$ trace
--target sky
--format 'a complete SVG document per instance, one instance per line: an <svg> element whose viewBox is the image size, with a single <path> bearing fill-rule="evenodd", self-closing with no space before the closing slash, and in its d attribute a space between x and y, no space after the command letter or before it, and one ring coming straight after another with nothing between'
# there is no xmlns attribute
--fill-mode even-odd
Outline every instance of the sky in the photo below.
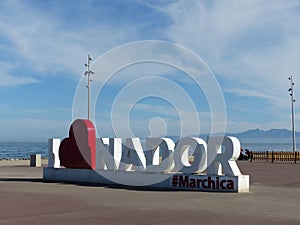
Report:
<svg viewBox="0 0 300 225"><path fill-rule="evenodd" d="M7 0L0 3L0 141L47 141L49 137L67 137L70 124L74 119L87 116L87 108L80 105L81 114L75 111L78 101L87 101L87 94L85 73L88 52L93 57L91 68L94 72L91 85L92 119L97 129L98 136L142 137L172 135L193 135L215 131L235 133L257 128L265 130L275 128L291 129L291 103L288 90L290 86L288 77L293 74L295 93L295 126L297 131L300 126L300 89L300 1L236 0L217 1L193 0L127 0L121 1L109 0L43 0ZM199 58L200 66L196 78L204 82L199 85L190 75L192 69L185 71L178 65L191 64L194 55ZM111 74L105 74L106 67L127 61L132 62ZM142 57L149 53L163 60L135 62L134 57L138 54ZM149 40L160 41L161 45L153 47L153 53L145 48ZM180 46L178 52L165 48L164 43L169 46ZM130 43L143 43L139 48L130 50ZM165 60L177 60L175 64L167 64ZM205 83L207 79L211 79L210 87ZM111 53L115 53L113 58L105 57ZM104 59L111 59L104 65ZM211 94L214 89L215 97ZM218 94L219 89L222 99ZM109 75L109 79L103 79Z"/></svg>

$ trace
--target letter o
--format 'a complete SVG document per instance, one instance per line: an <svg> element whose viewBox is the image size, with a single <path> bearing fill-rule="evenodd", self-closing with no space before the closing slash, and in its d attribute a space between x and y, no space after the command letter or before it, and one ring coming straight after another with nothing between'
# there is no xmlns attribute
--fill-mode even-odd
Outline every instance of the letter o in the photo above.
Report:
<svg viewBox="0 0 300 225"><path fill-rule="evenodd" d="M192 173L201 172L205 170L207 165L207 145L205 141L203 139L194 137L186 137L188 138L183 138L178 141L175 146L174 155L175 170L178 171L185 173ZM189 152L186 152L189 148L193 148L194 161L191 165L188 161L189 156Z"/></svg>

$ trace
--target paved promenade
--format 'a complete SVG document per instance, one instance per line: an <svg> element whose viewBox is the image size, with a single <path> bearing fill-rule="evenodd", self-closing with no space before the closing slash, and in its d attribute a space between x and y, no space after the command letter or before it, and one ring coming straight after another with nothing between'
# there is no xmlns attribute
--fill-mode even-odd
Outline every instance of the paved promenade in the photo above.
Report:
<svg viewBox="0 0 300 225"><path fill-rule="evenodd" d="M25 160L24 162L0 162L0 225L25 225L82 224L86 225L101 224L147 224L151 225L170 224L174 225L181 224L203 224L207 225L222 224L260 224L280 224L295 225L300 224L300 164L283 164L238 162L242 173L250 175L250 193L243 193L237 194L221 193L188 192L144 191L69 184L53 183L43 183L42 178L42 168L30 168Z"/></svg>

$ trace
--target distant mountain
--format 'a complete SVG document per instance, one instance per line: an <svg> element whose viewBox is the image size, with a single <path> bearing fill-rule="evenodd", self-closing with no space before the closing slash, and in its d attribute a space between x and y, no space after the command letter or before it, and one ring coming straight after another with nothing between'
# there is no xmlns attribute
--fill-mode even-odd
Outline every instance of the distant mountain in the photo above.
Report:
<svg viewBox="0 0 300 225"><path fill-rule="evenodd" d="M267 130L257 129L253 129L244 132L236 133L226 133L226 136L233 136L243 140L249 139L262 140L262 139L271 140L291 139L292 137L292 131L285 129L273 129ZM175 141L175 142L181 138L178 136L166 136L168 137ZM203 134L198 136L205 140L206 140L206 138L210 136L210 134ZM300 132L296 132L296 139L300 141ZM211 136L218 136L218 134L215 134Z"/></svg>
<svg viewBox="0 0 300 225"><path fill-rule="evenodd" d="M292 136L292 131L285 129L272 129L264 131L265 130L257 129L252 129L254 130L249 130L244 132L232 134L234 136L238 138L246 138L265 139L274 139L291 138ZM296 132L296 138L300 138L300 132Z"/></svg>

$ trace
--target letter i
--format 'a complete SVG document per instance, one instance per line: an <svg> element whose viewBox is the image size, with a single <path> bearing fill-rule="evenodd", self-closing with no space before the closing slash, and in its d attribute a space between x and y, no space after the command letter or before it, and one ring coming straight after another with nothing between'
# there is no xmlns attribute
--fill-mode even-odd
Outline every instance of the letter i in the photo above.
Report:
<svg viewBox="0 0 300 225"><path fill-rule="evenodd" d="M216 177L216 189L220 190L219 189L219 177Z"/></svg>

